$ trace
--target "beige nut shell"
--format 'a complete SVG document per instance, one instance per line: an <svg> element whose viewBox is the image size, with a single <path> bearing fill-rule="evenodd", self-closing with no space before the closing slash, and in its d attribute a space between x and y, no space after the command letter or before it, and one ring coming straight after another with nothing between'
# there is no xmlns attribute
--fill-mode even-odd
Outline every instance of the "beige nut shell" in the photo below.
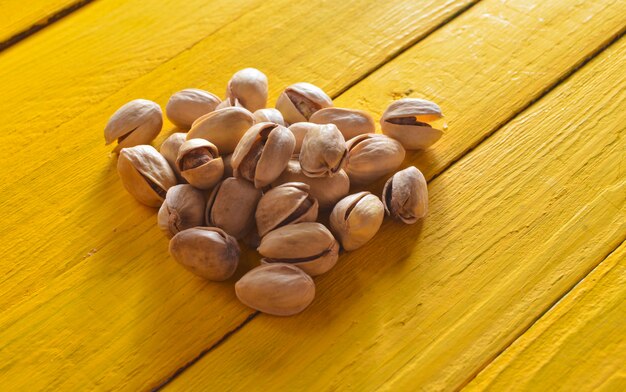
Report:
<svg viewBox="0 0 626 392"><path fill-rule="evenodd" d="M254 117L247 109L239 107L227 107L209 113L197 119L192 125L191 129L187 135L187 139L200 138L208 140L217 146L221 154L228 154L232 153L243 135L255 122Z"/></svg>
<svg viewBox="0 0 626 392"><path fill-rule="evenodd" d="M188 184L182 184L171 187L167 192L166 197L159 210L157 221L159 228L165 233L168 238L171 238L180 231L191 228L204 225L205 205L206 207L205 197L203 192Z"/></svg>
<svg viewBox="0 0 626 392"><path fill-rule="evenodd" d="M323 108L333 106L332 99L320 88L310 83L303 82L292 85L286 88L277 99L275 107L281 112L287 124L309 121L310 116L316 111ZM307 102L306 109L304 113L292 99L292 97L296 97L302 101Z"/></svg>
<svg viewBox="0 0 626 392"><path fill-rule="evenodd" d="M285 126L285 122L281 112L274 108L263 108L255 111L253 114L257 123L264 122L272 122L280 125Z"/></svg>
<svg viewBox="0 0 626 392"><path fill-rule="evenodd" d="M176 174L179 182L186 182L181 175L176 164L176 159L177 159L179 150L181 146L186 140L187 134L183 132L177 132L170 135L160 146L159 151L168 162Z"/></svg>
<svg viewBox="0 0 626 392"><path fill-rule="evenodd" d="M346 197L337 203L330 216L330 226L332 231L337 237L341 243L344 249L348 251L356 249L362 246L374 237L382 224L385 213L383 204L379 198L369 192L364 191Z"/></svg>
<svg viewBox="0 0 626 392"><path fill-rule="evenodd" d="M351 184L358 185L366 185L376 180L397 170L405 159L406 151L400 142L385 135L379 134L363 134L348 140L346 144L349 152L349 161L345 168L346 172L350 178Z"/></svg>
<svg viewBox="0 0 626 392"><path fill-rule="evenodd" d="M259 236L262 237L272 230L285 225L303 222L312 222L316 220L318 215L318 202L309 193L309 185L297 182L280 185L267 191L261 198L258 204L255 215L258 232Z"/></svg>
<svg viewBox="0 0 626 392"><path fill-rule="evenodd" d="M375 133L375 124L374 120L370 114L362 110L334 107L330 107L319 110L311 116L309 121L313 123L323 124L327 124L331 123L336 125L346 140L350 139L360 134Z"/></svg>
<svg viewBox="0 0 626 392"><path fill-rule="evenodd" d="M245 68L235 73L228 83L226 93L226 98L235 98L246 108L252 112L263 108L267 105L268 91L268 80L265 74L254 68Z"/></svg>
<svg viewBox="0 0 626 392"><path fill-rule="evenodd" d="M247 235L255 226L254 218L257 205L262 193L249 182L245 180L233 177L224 180L214 188L209 197L205 214L206 225L219 227L237 239L241 239Z"/></svg>
<svg viewBox="0 0 626 392"><path fill-rule="evenodd" d="M299 156L299 160L303 173L310 177L317 177L332 176L343 169L348 160L348 152L345 140L343 136L335 124L322 124L317 127L313 127L305 134Z"/></svg>
<svg viewBox="0 0 626 392"><path fill-rule="evenodd" d="M197 138L195 139L190 139L184 142L179 149L178 156L176 162L176 166L185 180L197 188L206 190L210 189L222 179L224 171L224 164L222 159L219 155L219 150L214 144L204 139ZM213 157L207 162L199 166L189 169L183 170L182 163L186 155L199 148L207 148Z"/></svg>
<svg viewBox="0 0 626 392"><path fill-rule="evenodd" d="M438 105L430 101L416 98L405 98L392 102L382 115L380 122L383 133L397 140L408 150L414 150L425 149L429 147L439 140L443 134L442 130L433 128L429 123L439 120L443 117L442 111Z"/></svg>
<svg viewBox="0 0 626 392"><path fill-rule="evenodd" d="M184 130L188 130L194 121L200 117L215 110L217 106L221 101L219 97L207 91L193 88L189 88L177 92L172 95L167 103L165 111L168 118L171 122L179 128Z"/></svg>
<svg viewBox="0 0 626 392"><path fill-rule="evenodd" d="M386 213L395 219L397 219L407 224L412 224L427 215L428 209L428 194L426 181L422 173L416 167L411 166L394 174L385 184L382 197Z"/></svg>
<svg viewBox="0 0 626 392"><path fill-rule="evenodd" d="M116 111L109 120L104 130L105 144L109 145L117 139L118 143L113 152L119 152L122 148L148 144L154 140L161 131L163 122L162 112L160 106L154 102L144 99L136 99L125 104Z"/></svg>

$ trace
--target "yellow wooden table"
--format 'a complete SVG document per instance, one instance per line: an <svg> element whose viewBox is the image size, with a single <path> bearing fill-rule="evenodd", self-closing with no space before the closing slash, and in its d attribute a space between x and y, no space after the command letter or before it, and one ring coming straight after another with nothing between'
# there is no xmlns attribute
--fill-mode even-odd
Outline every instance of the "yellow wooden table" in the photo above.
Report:
<svg viewBox="0 0 626 392"><path fill-rule="evenodd" d="M78 390L284 391L551 390L626 391L626 49L626 0L430 0L422 1L154 0L36 1L0 0L0 120L1 164L0 391ZM316 279L318 296L306 312L291 318L277 318L257 313L237 302L232 283L259 260L253 252L245 252L236 277L225 283L208 283L184 271L167 254L167 241L155 225L155 210L141 206L124 191L115 170L116 157L103 144L103 127L113 110L133 98L147 98L164 105L172 93L186 87L203 88L221 95L231 74L247 65L259 68L269 76L272 105L283 87L302 80L317 84L334 97L336 106L362 108L377 117L392 100L408 96L432 99L441 105L450 126L441 141L428 151L408 154L405 165L417 165L429 179L430 213L420 224L405 226L386 220L378 236L367 246L342 256L335 269ZM156 145L175 129L168 122Z"/></svg>

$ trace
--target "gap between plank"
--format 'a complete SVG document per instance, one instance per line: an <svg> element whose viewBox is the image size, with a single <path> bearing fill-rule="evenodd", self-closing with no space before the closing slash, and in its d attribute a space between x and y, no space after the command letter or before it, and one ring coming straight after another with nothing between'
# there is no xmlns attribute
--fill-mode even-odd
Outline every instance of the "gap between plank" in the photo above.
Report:
<svg viewBox="0 0 626 392"><path fill-rule="evenodd" d="M0 53L5 50L23 40L45 28L60 20L74 12L97 0L80 0L72 4L53 13L42 21L34 23L33 25L26 29L17 33L0 43Z"/></svg>

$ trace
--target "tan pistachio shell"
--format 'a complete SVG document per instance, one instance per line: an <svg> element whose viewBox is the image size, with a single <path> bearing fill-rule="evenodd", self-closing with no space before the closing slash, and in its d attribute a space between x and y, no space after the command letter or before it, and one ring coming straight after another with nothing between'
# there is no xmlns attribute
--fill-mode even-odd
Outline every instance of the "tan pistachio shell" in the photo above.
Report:
<svg viewBox="0 0 626 392"><path fill-rule="evenodd" d="M216 110L222 109L228 107L244 107L238 99L234 98L226 98L217 105L215 109Z"/></svg>
<svg viewBox="0 0 626 392"><path fill-rule="evenodd" d="M322 224L315 222L304 222L302 223L290 224L276 229L268 233L263 237L257 250L264 258L262 263L287 263L298 267L311 276L323 274L332 268L336 263L338 259L339 245L329 230Z"/></svg>
<svg viewBox="0 0 626 392"><path fill-rule="evenodd" d="M401 143L385 135L379 134L363 134L348 140L346 144L349 152L349 161L345 168L346 172L350 178L351 184L366 185L393 172L398 169L404 160L406 152Z"/></svg>
<svg viewBox="0 0 626 392"><path fill-rule="evenodd" d="M256 310L269 314L279 316L289 316L299 313L309 306L315 296L315 285L312 278L298 268L288 264L279 263L261 265L253 269L243 276L235 285L235 291L238 298L242 303Z"/></svg>
<svg viewBox="0 0 626 392"><path fill-rule="evenodd" d="M204 219L206 203L204 193L190 185L186 184L172 186L167 192L166 197L159 211L157 219L158 225L168 238L172 237L177 233L183 230L204 225Z"/></svg>
<svg viewBox="0 0 626 392"><path fill-rule="evenodd" d="M322 124L317 127L311 128L306 134L303 140L301 150L299 156L299 161L304 174L311 177L318 177L331 176L343 169L348 159L348 152L345 140L343 136L335 124Z"/></svg>
<svg viewBox="0 0 626 392"><path fill-rule="evenodd" d="M140 202L151 207L159 207L163 201L169 188L177 184L176 178L175 174L164 157L153 147L149 145L140 145L132 147L123 148L120 153L117 164L117 169L123 184L127 191Z"/></svg>
<svg viewBox="0 0 626 392"><path fill-rule="evenodd" d="M163 122L162 112L160 106L154 102L143 99L136 99L125 104L116 111L109 120L104 130L105 144L108 145L112 143L117 139L118 144L113 152L119 152L122 148L148 144L154 140L161 131Z"/></svg>
<svg viewBox="0 0 626 392"><path fill-rule="evenodd" d="M236 98L246 108L252 112L263 108L267 105L268 91L268 80L265 74L254 68L245 68L235 73L228 83L226 94L226 98Z"/></svg>
<svg viewBox="0 0 626 392"><path fill-rule="evenodd" d="M408 150L426 149L439 140L443 134L442 130L433 128L430 123L440 119L444 116L439 106L433 102L422 99L412 98L405 98L393 102L388 107L383 114L380 122L383 133L397 140Z"/></svg>
<svg viewBox="0 0 626 392"><path fill-rule="evenodd" d="M319 110L333 105L332 100L323 90L316 86L309 83L301 82L292 85L286 88L277 99L275 107L282 113L285 120L288 124L299 122L304 122L308 121L312 114Z"/></svg>
<svg viewBox="0 0 626 392"><path fill-rule="evenodd" d="M306 176L302 171L298 160L290 160L286 169L272 185L275 186L290 182L303 182L310 186L309 192L318 202L320 210L327 210L332 208L339 200L348 195L350 186L349 178L345 171L341 170L332 177L317 177L315 178Z"/></svg>
<svg viewBox="0 0 626 392"><path fill-rule="evenodd" d="M309 194L309 185L299 182L293 182L280 185L266 192L261 198L258 204L255 215L258 232L261 238L270 231L288 224L293 224L303 222L312 222L316 220L318 215L318 201Z"/></svg>
<svg viewBox="0 0 626 392"><path fill-rule="evenodd" d="M259 109L254 112L254 116L257 123L264 122L272 122L280 125L285 126L285 122L281 112L274 108L262 108L264 109Z"/></svg>
<svg viewBox="0 0 626 392"><path fill-rule="evenodd" d="M261 190L257 189L249 181L233 177L224 180L214 188L209 197L205 214L206 225L219 227L237 239L241 239L247 235L255 226L255 213L258 202L262 195Z"/></svg>
<svg viewBox="0 0 626 392"><path fill-rule="evenodd" d="M217 106L220 102L220 98L210 92L199 89L189 88L177 92L172 95L167 103L165 111L168 118L171 122L179 128L184 130L188 130L194 121L200 117L215 110Z"/></svg>
<svg viewBox="0 0 626 392"><path fill-rule="evenodd" d="M370 114L362 110L334 107L330 107L319 110L310 117L310 123L327 124L331 123L336 125L346 140L350 139L360 134L375 133L375 124L374 120Z"/></svg>
<svg viewBox="0 0 626 392"><path fill-rule="evenodd" d="M222 179L224 171L224 164L217 147L212 143L204 139L197 138L187 140L180 148L176 162L176 166L185 180L197 188L202 189L210 189ZM192 161L192 167L185 168L186 162Z"/></svg>
<svg viewBox="0 0 626 392"><path fill-rule="evenodd" d="M169 251L173 258L184 267L193 273L203 278L214 281L223 281L232 276L238 265L240 254L239 246L235 238L229 235L219 228L211 227L196 227L180 231L170 240Z"/></svg>
<svg viewBox="0 0 626 392"><path fill-rule="evenodd" d="M296 144L294 150L294 154L300 154L303 140L306 135L310 129L319 127L319 124L315 124L310 122L297 122L299 123L294 123L289 126L289 128L292 132L296 140Z"/></svg>
<svg viewBox="0 0 626 392"><path fill-rule="evenodd" d="M221 154L228 154L232 153L243 135L254 123L254 116L247 109L239 107L227 107L209 113L197 119L193 124L186 139L201 138L208 140L217 146Z"/></svg>
<svg viewBox="0 0 626 392"><path fill-rule="evenodd" d="M344 249L348 251L356 249L360 247L373 238L378 231L383 221L385 213L383 204L379 198L369 192L360 192L355 194L350 195L339 201L332 211L330 217L330 224L331 230L340 241Z"/></svg>
<svg viewBox="0 0 626 392"><path fill-rule="evenodd" d="M293 152L295 145L295 139L290 130L276 123L258 123L247 131L241 139L234 152L231 160L234 176L254 182L255 187L262 188L268 185L278 177L285 168Z"/></svg>
<svg viewBox="0 0 626 392"><path fill-rule="evenodd" d="M426 181L422 173L416 167L411 166L394 174L386 183L383 190L382 200L384 204L385 212L393 218L400 220L407 224L412 224L426 215L428 210L428 194Z"/></svg>
<svg viewBox="0 0 626 392"><path fill-rule="evenodd" d="M187 134L182 132L177 132L170 135L161 145L159 149L160 153L164 156L176 174L179 182L186 182L180 173L176 165L176 161L180 147L186 140Z"/></svg>

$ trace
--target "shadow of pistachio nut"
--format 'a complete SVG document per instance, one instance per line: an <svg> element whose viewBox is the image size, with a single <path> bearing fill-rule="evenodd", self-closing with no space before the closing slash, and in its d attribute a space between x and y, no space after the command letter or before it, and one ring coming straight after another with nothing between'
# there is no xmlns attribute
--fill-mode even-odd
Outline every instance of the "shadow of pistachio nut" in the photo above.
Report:
<svg viewBox="0 0 626 392"><path fill-rule="evenodd" d="M314 113L310 118L310 122L320 124L335 124L346 140L361 134L375 133L375 125L374 120L370 114L362 110L331 107L322 109Z"/></svg>
<svg viewBox="0 0 626 392"><path fill-rule="evenodd" d="M343 168L347 162L348 154L345 139L335 124L322 124L308 130L304 137L299 157L301 167L304 174L311 177L317 177L332 176Z"/></svg>
<svg viewBox="0 0 626 392"><path fill-rule="evenodd" d="M348 195L350 186L349 178L345 171L341 170L332 177L308 177L302 171L300 164L297 160L290 160L286 168L276 181L272 183L274 187L285 183L294 182L300 182L305 183L310 186L309 194L315 198L318 202L320 210L327 210L332 208L339 200Z"/></svg>
<svg viewBox="0 0 626 392"><path fill-rule="evenodd" d="M140 145L132 147L123 148L120 153L117 164L117 169L125 189L140 202L148 206L155 207L159 207L165 199L166 193L169 188L177 184L175 173L170 167L166 159L153 147L149 145Z"/></svg>
<svg viewBox="0 0 626 392"><path fill-rule="evenodd" d="M426 149L439 140L443 134L442 130L434 128L431 123L435 122L443 117L442 111L438 105L432 102L423 99L411 98L405 98L393 102L388 107L383 114L380 122L383 133L399 141L408 150Z"/></svg>
<svg viewBox="0 0 626 392"><path fill-rule="evenodd" d="M217 106L221 101L220 98L210 92L199 89L189 88L174 93L170 98L166 106L166 114L169 120L176 126L184 130L188 130L194 121L200 117L215 110Z"/></svg>
<svg viewBox="0 0 626 392"><path fill-rule="evenodd" d="M279 263L261 265L251 270L240 279L235 285L235 291L238 298L243 304L261 312L278 316L290 316L301 312L311 304L315 296L315 285L312 278L298 268L288 264Z"/></svg>
<svg viewBox="0 0 626 392"><path fill-rule="evenodd" d="M366 185L380 178L393 172L398 169L404 160L406 153L404 148L400 142L385 135L369 133L357 136L347 141L349 160L345 168L346 172L350 178L351 184Z"/></svg>
<svg viewBox="0 0 626 392"><path fill-rule="evenodd" d="M223 179L230 178L228 177L233 177L232 158L232 154L230 154L223 157L224 166L224 170Z"/></svg>
<svg viewBox="0 0 626 392"><path fill-rule="evenodd" d="M176 164L176 161L180 147L186 140L186 133L181 132L177 132L170 135L161 145L159 149L160 153L168 162L175 173L180 183L181 182L186 183L179 170Z"/></svg>
<svg viewBox="0 0 626 392"><path fill-rule="evenodd" d="M384 187L382 196L385 212L393 218L401 221L407 224L412 224L426 215L428 210L428 194L426 181L422 173L416 167L411 166L394 174L386 183Z"/></svg>
<svg viewBox="0 0 626 392"><path fill-rule="evenodd" d="M226 98L236 98L244 107L253 112L259 109L265 108L268 96L268 80L265 74L254 68L245 68L235 73L228 83L226 93Z"/></svg>
<svg viewBox="0 0 626 392"><path fill-rule="evenodd" d="M346 251L357 249L373 238L378 231L383 221L385 213L383 204L379 198L369 192L364 191L346 197L337 203L330 215L330 226L332 231L337 237Z"/></svg>
<svg viewBox="0 0 626 392"><path fill-rule="evenodd" d="M256 110L253 114L255 119L257 123L264 122L272 122L280 125L285 126L285 122L281 112L274 108L263 108Z"/></svg>
<svg viewBox="0 0 626 392"><path fill-rule="evenodd" d="M122 148L148 144L154 140L160 132L162 128L163 121L161 108L154 102L143 99L136 99L125 104L116 111L109 120L104 130L105 144L108 145L117 140L117 145L113 151L118 153Z"/></svg>
<svg viewBox="0 0 626 392"><path fill-rule="evenodd" d="M339 245L330 231L322 224L315 222L304 222L284 226L267 233L262 239L257 251L263 256L262 263L287 263L298 267L311 276L323 274L332 268L338 260Z"/></svg>
<svg viewBox="0 0 626 392"><path fill-rule="evenodd" d="M158 225L168 238L172 238L178 232L191 228L204 225L206 204L204 193L188 184L174 185L168 190L164 201L159 210L157 219Z"/></svg>
<svg viewBox="0 0 626 392"><path fill-rule="evenodd" d="M222 154L228 154L232 153L243 135L255 122L254 117L247 109L240 107L227 107L222 109L216 110L198 118L193 124L187 135L187 139L200 138L208 140L217 146L219 150Z"/></svg>
<svg viewBox="0 0 626 392"><path fill-rule="evenodd" d="M268 122L254 125L243 135L233 154L231 163L233 168L234 176L253 182L255 187L262 188L268 185L278 177L284 170L293 152L295 144L295 138L289 129L280 125Z"/></svg>
<svg viewBox="0 0 626 392"><path fill-rule="evenodd" d="M246 236L249 232L255 228L254 215L258 202L262 195L261 190L256 188L249 181L233 177L224 180L215 187L211 193L208 200L205 213L205 218L208 226L213 226L220 227L235 238L240 239Z"/></svg>
<svg viewBox="0 0 626 392"><path fill-rule="evenodd" d="M318 201L309 194L309 185L299 182L293 182L280 185L266 192L261 198L257 206L255 216L259 236L262 237L274 229L290 224L305 222L313 222L317 219L318 213Z"/></svg>
<svg viewBox="0 0 626 392"><path fill-rule="evenodd" d="M238 99L234 98L226 98L217 105L216 110L222 109L228 107L244 107Z"/></svg>
<svg viewBox="0 0 626 392"><path fill-rule="evenodd" d="M294 123L289 126L290 131L293 133L296 140L296 144L294 150L294 154L300 154L303 140L306 135L310 129L319 127L319 124L315 124L310 122L297 122L299 123Z"/></svg>
<svg viewBox="0 0 626 392"><path fill-rule="evenodd" d="M275 107L282 113L285 120L288 124L299 122L308 122L312 114L321 109L333 106L332 100L323 90L316 86L305 82L300 82L292 85L286 88L277 99Z"/></svg>
<svg viewBox="0 0 626 392"><path fill-rule="evenodd" d="M213 227L196 227L180 231L170 240L169 251L174 259L192 273L206 279L214 281L223 281L232 276L238 265L240 254L239 246L236 240L221 229Z"/></svg>
<svg viewBox="0 0 626 392"><path fill-rule="evenodd" d="M190 184L200 189L210 189L222 179L224 171L224 164L217 148L214 144L204 139L190 139L181 145L176 162L177 167L183 177Z"/></svg>

